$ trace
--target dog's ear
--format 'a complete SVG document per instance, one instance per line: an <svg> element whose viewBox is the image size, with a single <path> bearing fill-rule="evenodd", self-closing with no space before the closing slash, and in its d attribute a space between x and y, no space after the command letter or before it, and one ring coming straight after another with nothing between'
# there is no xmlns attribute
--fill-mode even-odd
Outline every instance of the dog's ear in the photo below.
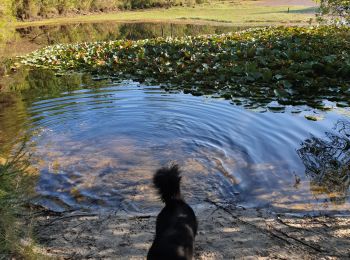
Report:
<svg viewBox="0 0 350 260"><path fill-rule="evenodd" d="M169 167L168 165L169 170L178 172L179 174L180 172L180 168L176 161L172 161L169 163Z"/></svg>
<svg viewBox="0 0 350 260"><path fill-rule="evenodd" d="M180 168L176 162L172 162L169 167L169 170L173 172L177 172L177 175L180 175Z"/></svg>

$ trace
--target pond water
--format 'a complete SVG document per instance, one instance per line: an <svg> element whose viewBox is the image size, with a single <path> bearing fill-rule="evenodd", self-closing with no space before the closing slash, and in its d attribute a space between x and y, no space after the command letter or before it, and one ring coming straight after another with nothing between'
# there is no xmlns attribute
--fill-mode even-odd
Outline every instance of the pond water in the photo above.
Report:
<svg viewBox="0 0 350 260"><path fill-rule="evenodd" d="M0 56L21 55L45 46L60 43L90 42L93 41L107 41L121 39L128 39L133 40L168 36L179 37L186 35L219 34L244 29L244 27L222 26L187 24L149 23L128 23L106 22L101 22L97 23L81 23L62 25L40 26L35 26L22 28L18 28L14 31L7 34L11 35L0 48Z"/></svg>
<svg viewBox="0 0 350 260"><path fill-rule="evenodd" d="M203 96L194 96L177 91L167 92L157 85L146 85L135 82L96 78L83 74L74 74L57 77L52 71L36 70L20 70L8 83L17 93L0 95L0 156L11 151L16 143L26 139L31 151L33 165L39 169L40 175L36 188L38 195L35 202L56 211L76 209L111 210L131 212L154 212L161 205L151 184L152 175L156 169L171 162L177 162L183 170L183 194L192 206L200 206L207 199L250 207L256 206L282 211L316 214L321 212L344 213L350 210L350 107L337 107L335 103L324 101L330 111L323 111L305 106L282 106L273 102L267 104L257 103L250 97L246 97L250 104L249 109L226 100ZM109 40L126 37L133 39L175 34L221 33L235 28L186 25L111 24L105 25L70 25L65 29L53 27L19 29L22 39L33 38L36 47L57 42L71 42L91 40ZM90 31L89 26L96 29L90 36Z"/></svg>
<svg viewBox="0 0 350 260"><path fill-rule="evenodd" d="M33 163L40 171L40 177L36 188L39 195L35 202L57 211L76 209L115 210L130 212L151 212L160 205L151 183L151 177L156 169L172 161L178 162L183 171L183 189L186 199L194 206L201 204L207 199L246 206L257 206L288 211L299 211L317 214L322 211L343 212L349 210L349 178L350 112L348 108L336 108L329 112L315 110L307 107L285 107L284 112L266 109L250 110L232 104L228 101L204 96L198 97L178 92L166 92L158 86L147 86L131 81L93 80L90 76L80 74L58 77L47 71L29 71L26 77L29 87L0 110L1 130L6 139L0 140L4 147L12 140L25 135L30 139ZM306 120L308 114L324 119L317 121Z"/></svg>

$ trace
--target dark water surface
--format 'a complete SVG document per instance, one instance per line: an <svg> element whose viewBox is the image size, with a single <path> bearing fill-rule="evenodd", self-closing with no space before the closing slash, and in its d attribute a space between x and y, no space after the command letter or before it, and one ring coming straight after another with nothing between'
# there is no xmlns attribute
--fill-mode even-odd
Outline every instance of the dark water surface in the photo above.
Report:
<svg viewBox="0 0 350 260"><path fill-rule="evenodd" d="M244 27L222 26L187 24L151 23L138 23L100 22L98 23L81 23L61 25L41 26L35 26L22 28L18 28L13 32L9 32L10 37L6 40L4 45L2 46L0 41L0 56L6 56L21 55L48 45L63 43L92 42L97 41L106 41L122 39L127 39L134 40L159 37L179 37L187 35L220 34L244 29Z"/></svg>
<svg viewBox="0 0 350 260"><path fill-rule="evenodd" d="M179 92L166 92L158 86L147 86L131 81L93 80L90 75L74 74L58 77L52 71L22 70L7 82L18 94L0 94L0 157L8 154L18 142L28 137L33 163L40 171L40 177L36 188L39 196L35 202L58 211L76 209L116 210L130 212L152 212L160 203L151 185L151 177L156 169L172 161L177 162L183 170L183 189L186 199L194 206L202 204L206 199L248 206L257 206L293 212L298 211L316 214L322 211L344 213L350 210L350 107L337 107L335 103L324 101L330 111L322 111L304 106L281 106L277 103L264 104L256 103L248 109L225 100L202 96L197 97ZM134 39L162 36L177 36L227 32L238 28L189 25L103 23L99 24L80 24L63 26L26 28L18 29L19 40L9 45L16 53L16 47L36 48L53 43L106 40L123 38ZM255 100L246 97L250 104ZM319 121L306 120L315 118Z"/></svg>
<svg viewBox="0 0 350 260"><path fill-rule="evenodd" d="M350 108L335 108L331 111L323 112L304 107L286 107L283 112L273 112L268 109L248 110L240 106L232 105L229 101L202 96L196 97L189 94L164 92L159 86L145 86L132 81L116 82L109 80L94 81L88 76L78 74L67 78L48 75L31 72L26 79L29 86L20 96L13 97L11 102L4 103L0 113L3 148L9 146L9 142L27 133L30 137L33 155L33 164L40 169L40 178L37 187L39 197L36 202L55 210L83 209L116 210L131 212L150 212L160 204L151 185L151 177L156 169L174 160L183 168L183 188L185 196L192 205L201 205L206 198L213 200L249 206L269 207L280 210L316 213L320 211L349 211ZM316 121L306 120L305 115L312 115L323 119Z"/></svg>

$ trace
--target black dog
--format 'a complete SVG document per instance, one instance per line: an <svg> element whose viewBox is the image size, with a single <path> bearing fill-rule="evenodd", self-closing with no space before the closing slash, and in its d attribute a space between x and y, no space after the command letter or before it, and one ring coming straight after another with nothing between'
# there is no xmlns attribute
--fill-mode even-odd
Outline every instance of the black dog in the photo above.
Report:
<svg viewBox="0 0 350 260"><path fill-rule="evenodd" d="M197 231L197 221L193 209L182 199L180 191L180 182L181 178L178 166L174 165L168 168L161 168L154 174L153 182L159 193L163 202L165 202L165 206L159 214L156 223L156 233L154 241L148 253L147 259L150 260L187 260L192 259L194 247L194 241Z"/></svg>

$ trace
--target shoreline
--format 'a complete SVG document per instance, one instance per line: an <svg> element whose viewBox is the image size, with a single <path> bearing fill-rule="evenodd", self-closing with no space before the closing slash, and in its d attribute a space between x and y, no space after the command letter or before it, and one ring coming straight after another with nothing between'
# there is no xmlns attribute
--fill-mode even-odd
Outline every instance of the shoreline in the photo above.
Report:
<svg viewBox="0 0 350 260"><path fill-rule="evenodd" d="M253 208L249 209L238 208L232 205L225 205L208 201L204 207L194 208L199 222L199 230L195 244L195 259L229 259L236 258L269 259L273 258L292 259L303 257L303 259L342 259L350 257L350 216L335 217L325 216L312 217L308 216L300 217L274 213L266 209ZM144 259L151 244L155 231L155 221L157 213L146 215L132 215L113 213L92 213L71 212L56 216L44 215L37 217L36 236L42 246L36 249L41 254L62 259L89 259Z"/></svg>
<svg viewBox="0 0 350 260"><path fill-rule="evenodd" d="M195 25L201 25L220 26L233 27L235 26L240 27L244 27L253 26L252 24L244 25L243 23L239 25L229 22L209 21L211 20L199 19L182 18L172 19L134 19L136 20L128 19L104 19L103 15L91 20L78 20L83 17L78 16L71 19L62 19L63 21L59 21L41 20L29 22L25 22L15 23L15 29L42 26L55 26L75 24L103 23L118 23L122 24L126 23L128 24L139 23L160 24L158 23L165 24L170 24L168 23L184 25L188 24Z"/></svg>
<svg viewBox="0 0 350 260"><path fill-rule="evenodd" d="M317 6L310 0L299 0L295 2L287 0L277 4L271 0L260 0L258 1L247 1L234 3L225 1L198 5L194 7L183 7L175 6L168 8L156 8L122 11L100 12L94 12L83 14L69 14L66 16L60 16L49 18L39 18L38 20L26 21L15 21L12 25L16 28L24 28L32 26L59 25L78 23L110 22L127 23L133 23L137 22L144 23L177 23L181 24L188 23L203 25L234 26L258 26L281 25L286 25L307 23L309 19L314 17Z"/></svg>

